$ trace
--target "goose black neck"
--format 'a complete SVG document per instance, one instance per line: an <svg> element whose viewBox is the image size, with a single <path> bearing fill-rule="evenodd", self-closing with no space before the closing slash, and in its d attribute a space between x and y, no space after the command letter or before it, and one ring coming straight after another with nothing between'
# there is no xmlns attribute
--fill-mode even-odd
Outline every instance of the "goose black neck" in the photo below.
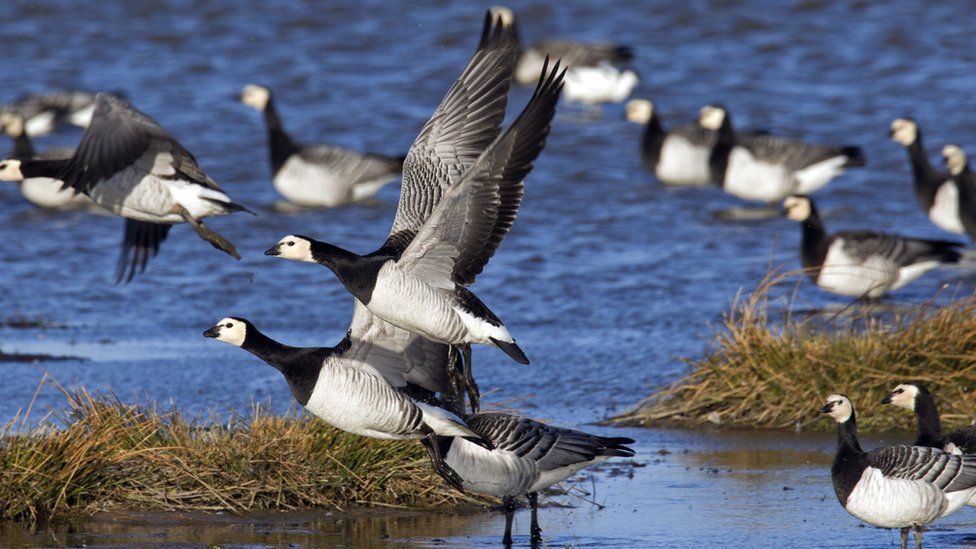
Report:
<svg viewBox="0 0 976 549"><path fill-rule="evenodd" d="M22 132L17 136L12 138L14 145L13 158L18 159L29 159L35 157L35 151L32 143L26 132Z"/></svg>
<svg viewBox="0 0 976 549"><path fill-rule="evenodd" d="M272 339L249 325L247 335L242 347L276 369L283 374L294 397L303 406L307 404L309 400L325 358L334 352L334 348L303 348L284 345Z"/></svg>
<svg viewBox="0 0 976 549"><path fill-rule="evenodd" d="M39 177L44 177L58 179L63 170L68 166L70 159L25 159L21 160L20 169L22 174L25 179Z"/></svg>
<svg viewBox="0 0 976 549"><path fill-rule="evenodd" d="M332 270L346 289L364 305L370 303L380 270L387 261L394 260L390 255L378 255L362 256L334 245L322 242L312 241L311 252L314 260Z"/></svg>
<svg viewBox="0 0 976 549"><path fill-rule="evenodd" d="M643 161L646 167L653 168L657 163L659 159L661 147L664 141L665 135L659 119L656 113L652 113L650 120L646 123L641 142L641 153Z"/></svg>
<svg viewBox="0 0 976 549"><path fill-rule="evenodd" d="M724 181L730 155L735 144L735 137L730 116L726 113L721 126L717 131L717 140L711 151L709 159L709 165L712 182L720 187L724 186Z"/></svg>
<svg viewBox="0 0 976 549"><path fill-rule="evenodd" d="M934 202L935 194L943 178L938 169L932 166L923 146L922 135L918 132L914 141L906 147L912 169L916 190L923 202L923 206L927 209L931 207Z"/></svg>
<svg viewBox="0 0 976 549"><path fill-rule="evenodd" d="M811 201L810 206L810 215L805 221L801 222L802 235L801 240L801 264L815 283L826 257L829 245L829 238L818 212Z"/></svg>
<svg viewBox="0 0 976 549"><path fill-rule="evenodd" d="M855 416L853 410L850 417L847 421L837 424L837 449L831 469L831 474L836 496L842 505L846 506L850 495L854 490L859 482L869 462L868 456L861 448L857 439Z"/></svg>
<svg viewBox="0 0 976 549"><path fill-rule="evenodd" d="M856 418L853 410L850 417L847 421L838 423L837 428L837 456L846 455L860 455L865 453L860 446L857 437Z"/></svg>
<svg viewBox="0 0 976 549"><path fill-rule="evenodd" d="M362 256L355 253L329 243L311 240L310 243L310 250L313 258L317 263L321 264L338 273L347 269L357 264L362 260Z"/></svg>
<svg viewBox="0 0 976 549"><path fill-rule="evenodd" d="M299 148L285 131L276 108L273 98L270 96L264 110L264 116L269 135L272 169L274 173L278 172L290 156L298 152Z"/></svg>
<svg viewBox="0 0 976 549"><path fill-rule="evenodd" d="M941 448L943 440L941 422L934 399L931 394L926 391L916 394L914 410L917 417L918 437L915 445Z"/></svg>

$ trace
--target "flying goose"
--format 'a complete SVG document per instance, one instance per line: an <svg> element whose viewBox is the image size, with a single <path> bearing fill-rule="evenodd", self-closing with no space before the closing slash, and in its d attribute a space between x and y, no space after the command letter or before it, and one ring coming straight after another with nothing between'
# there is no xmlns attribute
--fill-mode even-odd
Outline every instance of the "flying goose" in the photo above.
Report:
<svg viewBox="0 0 976 549"><path fill-rule="evenodd" d="M948 168L958 196L958 212L960 221L965 231L972 241L976 242L976 176L969 168L967 156L961 147L955 144L950 144L943 147L942 156Z"/></svg>
<svg viewBox="0 0 976 549"><path fill-rule="evenodd" d="M628 121L645 125L640 151L643 164L654 173L656 178L665 185L702 187L710 184L709 156L712 148L717 139L717 132L705 129L696 123L684 124L665 131L654 105L651 101L644 99L633 99L626 104L626 116Z"/></svg>
<svg viewBox="0 0 976 549"><path fill-rule="evenodd" d="M621 70L606 62L593 66L578 66L567 69L565 77L564 96L566 101L588 105L598 105L602 103L619 103L628 98L639 82L639 78L635 72L629 69Z"/></svg>
<svg viewBox="0 0 976 549"><path fill-rule="evenodd" d="M971 425L943 435L940 418L933 396L925 385L919 382L912 382L897 385L882 401L883 404L890 404L910 410L915 413L917 421L918 437L913 445L937 448L953 454L976 454L976 426Z"/></svg>
<svg viewBox="0 0 976 549"><path fill-rule="evenodd" d="M318 348L301 348L284 345L263 334L249 320L227 316L202 335L243 348L278 370L283 374L295 399L309 412L337 428L357 435L388 440L420 440L429 451L435 470L456 488L463 491L461 478L445 464L437 448L437 436L458 437L491 450L492 443L468 427L463 420L448 410L422 401L434 391L446 390L446 348L413 339L414 345L404 348L401 333L357 306L348 334L337 346Z"/></svg>
<svg viewBox="0 0 976 549"><path fill-rule="evenodd" d="M83 207L91 203L87 197L70 189L63 189L63 182L58 179L43 177L25 179L19 182L19 189L21 193L28 201L37 206L44 208L61 209ZM11 112L0 112L0 126L3 130L14 142L13 158L20 160L38 159L63 160L71 157L73 150L62 148L49 149L43 153L36 154L31 140L25 131L24 119L21 115Z"/></svg>
<svg viewBox="0 0 976 549"><path fill-rule="evenodd" d="M515 15L512 9L502 6L494 6L489 10L493 15L501 18L504 25L509 29L520 48L514 75L515 80L518 84L528 86L536 83L546 59L558 59L565 68L570 69L581 67L597 67L602 64L615 65L630 62L634 56L631 47L603 42L578 42L566 40L549 40L540 42L528 47L522 47ZM569 91L568 75L566 91Z"/></svg>
<svg viewBox="0 0 976 549"><path fill-rule="evenodd" d="M90 123L94 108L95 93L81 90L68 90L56 92L26 95L13 103L0 107L0 113L7 113L18 114L24 118L24 125L25 133L31 137L35 137L47 134L53 131L58 124L66 123L83 128L87 127Z"/></svg>
<svg viewBox="0 0 976 549"><path fill-rule="evenodd" d="M479 261L458 269L457 283L438 279L439 288L434 288L421 275L432 272L422 260L424 252L447 252L447 244L428 251L433 241L413 245L415 235L424 228L431 232L437 227L426 223L446 195L466 176L470 180L471 168L500 133L516 51L514 41L502 24L488 13L479 46L467 66L415 140L405 161L401 194L392 228L386 242L371 254L359 256L330 245L317 243L313 254L313 240L306 237L286 237L265 253L301 261L317 262L343 258L341 280L361 302L376 309L393 309L393 315L376 314L387 321L401 313L417 313L404 307L396 285L388 286L387 281L399 279L412 281L416 290L431 300L429 309L445 316L425 315L420 322L437 324L416 329L414 319L392 323L424 335L445 331L448 341L468 336L469 325L479 331L482 341L494 337L500 346L524 361L524 356L498 320L475 296L463 287L472 282L508 230L522 195L521 184L508 183L482 212L482 216L496 216L494 230L489 233ZM545 136L534 128L535 121L524 113L516 130L510 130L504 143L493 156L506 161L513 150L505 148L517 132L530 127L530 136L520 135L519 141L538 137L540 149ZM558 93L558 83L546 80L547 85L537 92L526 111L538 115L545 98L554 103ZM477 408L477 387L471 375L469 349L465 346L464 379L473 410ZM383 284L378 284L380 269L385 266ZM453 296L447 291L448 284L458 288ZM531 163L532 155L515 159ZM458 313L451 299L458 303L463 312ZM449 257L442 257L441 265L446 267ZM377 299L372 303L373 293L377 287ZM417 272L405 275L403 268ZM408 300L415 292L406 293Z"/></svg>
<svg viewBox="0 0 976 549"><path fill-rule="evenodd" d="M241 102L263 113L269 134L270 154L274 188L285 198L296 205L314 207L336 207L372 197L385 185L400 177L403 159L372 153L362 153L331 145L303 145L295 143L284 129L273 100L272 92L266 87L248 83L243 89L240 95Z"/></svg>
<svg viewBox="0 0 976 549"><path fill-rule="evenodd" d="M790 196L783 203L788 218L801 223L802 235L800 250L801 262L809 277L817 286L836 294L864 299L876 299L886 292L896 290L915 280L926 272L943 264L958 262L961 256L959 249L963 245L957 242L908 238L890 234L866 231L850 231L828 235L812 200L805 196Z"/></svg>
<svg viewBox="0 0 976 549"><path fill-rule="evenodd" d="M709 161L712 181L720 186L728 193L745 200L775 203L792 194L811 194L823 187L847 168L865 165L865 159L860 148L855 146L815 145L765 134L743 135L733 129L731 118L726 109L717 105L707 105L700 110L699 123L704 128L718 132L718 138L711 152Z"/></svg>
<svg viewBox="0 0 976 549"><path fill-rule="evenodd" d="M917 548L921 548L923 527L939 518L956 511L966 504L976 492L976 456L964 456L954 455L929 447L898 445L877 448L869 452L862 450L857 438L854 407L849 398L843 395L835 394L829 396L819 413L827 414L837 422L838 444L831 471L835 493L842 506L853 516L874 526L901 529L903 549L907 546L908 531L914 528Z"/></svg>
<svg viewBox="0 0 976 549"><path fill-rule="evenodd" d="M447 465L458 474L465 489L473 492L502 498L506 517L506 525L503 544L510 545L512 541L511 531L516 498L526 495L531 509L531 538L533 546L542 541L537 519L537 493L568 478L584 468L614 457L632 457L635 451L624 445L635 443L633 439L621 437L601 437L574 430L552 427L525 417L504 413L483 413L466 417L467 426L490 440L495 449L491 450L462 438L450 437L439 437L438 452Z"/></svg>
<svg viewBox="0 0 976 549"><path fill-rule="evenodd" d="M157 253L172 224L188 222L205 241L238 259L240 258L233 244L203 224L202 218L248 210L233 202L198 166L194 157L154 120L136 109L126 101L108 94L98 93L92 121L71 158L66 160L7 160L0 162L0 180L17 181L34 177L50 177L60 179L69 187L88 196L96 204L126 219L122 250L116 268L116 281L130 281L136 273L144 271L147 261Z"/></svg>
<svg viewBox="0 0 976 549"><path fill-rule="evenodd" d="M892 139L903 146L907 152L912 167L915 194L919 202L933 224L944 230L958 234L966 233L960 218L958 191L948 171L941 171L931 165L924 149L921 133L915 120L908 118L898 118L891 123L891 133Z"/></svg>

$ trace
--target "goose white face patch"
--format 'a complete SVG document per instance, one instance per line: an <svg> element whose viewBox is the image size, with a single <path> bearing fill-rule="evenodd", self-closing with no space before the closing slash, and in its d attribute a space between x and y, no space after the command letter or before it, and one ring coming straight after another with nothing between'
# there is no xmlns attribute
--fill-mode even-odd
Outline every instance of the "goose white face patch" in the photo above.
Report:
<svg viewBox="0 0 976 549"><path fill-rule="evenodd" d="M23 180L23 175L21 169L21 162L18 160L4 160L0 162L0 181L11 181L18 182Z"/></svg>
<svg viewBox="0 0 976 549"><path fill-rule="evenodd" d="M213 327L219 331L216 339L237 346L242 346L246 338L247 332L246 324L235 318L226 317Z"/></svg>
<svg viewBox="0 0 976 549"><path fill-rule="evenodd" d="M825 412L839 423L847 422L853 414L853 405L847 397L838 394L834 394L827 397L823 410L830 410Z"/></svg>
<svg viewBox="0 0 976 549"><path fill-rule="evenodd" d="M916 386L908 384L900 384L890 393L889 397L891 404L911 410L914 410L916 398L919 392L918 388Z"/></svg>
<svg viewBox="0 0 976 549"><path fill-rule="evenodd" d="M911 120L899 118L893 121L891 125L891 134L893 140L904 146L908 146L914 143L917 138L917 124Z"/></svg>
<svg viewBox="0 0 976 549"><path fill-rule="evenodd" d="M792 220L800 222L806 221L812 215L812 210L810 200L804 197L790 196L784 200L783 205L787 213L787 217Z"/></svg>
<svg viewBox="0 0 976 549"><path fill-rule="evenodd" d="M967 163L967 159L963 150L957 145L945 145L942 150L942 155L948 168L953 175L957 175L963 171Z"/></svg>
<svg viewBox="0 0 976 549"><path fill-rule="evenodd" d="M315 262L311 250L311 243L306 239L292 235L288 235L280 240L277 247L279 257L291 260L307 262Z"/></svg>
<svg viewBox="0 0 976 549"><path fill-rule="evenodd" d="M270 98L270 91L266 88L262 86L252 84L248 84L243 89L241 93L241 102L259 111L264 111Z"/></svg>
<svg viewBox="0 0 976 549"><path fill-rule="evenodd" d="M0 125L7 136L14 138L20 137L24 132L24 120L20 115L12 113L4 113L0 115Z"/></svg>
<svg viewBox="0 0 976 549"><path fill-rule="evenodd" d="M725 121L726 112L723 108L709 105L702 108L699 114L699 124L704 128L715 131L719 130Z"/></svg>
<svg viewBox="0 0 976 549"><path fill-rule="evenodd" d="M641 124L645 124L650 121L653 115L653 104L649 100L641 99L635 99L628 102L626 106L626 117L628 121Z"/></svg>
<svg viewBox="0 0 976 549"><path fill-rule="evenodd" d="M509 8L502 6L493 6L489 9L493 18L500 18L504 28L511 28L514 23L514 12Z"/></svg>

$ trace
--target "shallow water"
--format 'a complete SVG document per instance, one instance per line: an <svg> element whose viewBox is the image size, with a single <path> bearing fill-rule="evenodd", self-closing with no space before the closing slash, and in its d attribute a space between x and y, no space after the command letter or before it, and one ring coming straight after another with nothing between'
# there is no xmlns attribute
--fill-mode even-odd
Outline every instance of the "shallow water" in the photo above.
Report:
<svg viewBox="0 0 976 549"><path fill-rule="evenodd" d="M229 194L261 214L212 220L212 226L236 243L244 258L239 263L213 250L186 227L176 227L148 272L126 287L110 284L122 221L83 213L53 214L32 210L11 187L0 187L0 321L21 316L57 325L47 329L0 329L0 341L7 352L71 355L87 360L1 364L0 423L26 406L45 371L68 387L110 390L129 402L170 402L191 413L246 409L252 401L269 401L280 411L293 405L279 374L239 350L204 339L199 334L224 315L246 316L278 340L297 345L332 344L345 332L351 312L350 298L327 270L265 258L260 252L288 233L303 232L361 251L373 249L387 232L398 194L391 185L373 203L327 211L274 213L261 117L231 98L248 81L272 86L287 127L297 139L330 142L390 153L403 153L474 49L483 9L460 1L396 6L383 2L290 3L138 0L121 5L92 4L81 17L72 2L11 2L0 21L2 100L49 88L120 89L179 138ZM715 190L684 191L661 188L641 169L636 151L641 128L623 122L622 106L610 106L597 113L562 107L544 152L529 180L519 221L474 288L514 332L534 364L521 368L496 350L477 350L475 369L487 400L515 405L529 414L570 426L588 424L627 407L685 370L680 358L699 355L736 291L753 286L771 265L795 268L798 228L782 219L743 223L715 220L716 211L741 204ZM620 0L611 11L587 2L514 2L526 39L554 36L617 40L636 46L641 95L652 98L669 123L690 118L706 102L726 103L738 124L820 141L862 144L870 167L852 171L817 195L829 227L894 230L918 236L945 237L915 205L905 153L886 136L892 117L918 117L933 156L944 141L973 146L971 114L976 106L972 21L951 4L833 3L810 0L671 3ZM782 435L721 435L628 429L642 450L633 480L598 475L597 491L607 510L546 508L542 522L552 545L725 545L731 541L806 546L895 544L897 535L859 527L833 500L825 466L830 440ZM396 541L461 545L495 542L500 519L475 514L473 519L407 519ZM893 296L899 302L923 301L948 284L948 292L972 292L971 266L936 272ZM722 467L725 444L743 456L764 456L763 447L781 448L787 467L755 462L738 474L710 474L695 467ZM976 522L964 511L927 536L932 545L963 545ZM235 541L236 527L206 540L271 544L286 526L255 526L260 536ZM801 281L797 306L815 308L842 303ZM64 402L56 390L45 389L34 408L43 411ZM39 147L76 142L81 132L69 130L37 143ZM524 106L530 91L517 88L510 99L510 113ZM793 460L794 446L819 457L809 465ZM363 539L342 531L327 539L355 545ZM658 465L653 452L663 448L677 452ZM117 538L95 538L92 543L125 543ZM43 536L36 543L63 543Z"/></svg>

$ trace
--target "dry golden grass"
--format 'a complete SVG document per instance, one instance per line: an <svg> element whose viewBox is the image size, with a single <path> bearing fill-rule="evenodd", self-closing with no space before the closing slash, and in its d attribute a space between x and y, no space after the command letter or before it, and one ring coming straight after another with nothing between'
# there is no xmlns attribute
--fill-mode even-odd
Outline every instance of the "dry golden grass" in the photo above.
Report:
<svg viewBox="0 0 976 549"><path fill-rule="evenodd" d="M976 411L976 299L972 295L943 306L927 303L882 315L861 311L859 304L844 313L843 319L816 317L801 320L790 314L790 304L785 304L783 318L770 321L770 289L793 278L792 273L770 275L753 293L735 300L713 347L703 358L689 361L691 372L673 385L653 394L631 411L610 421L638 425L700 426L720 423L727 426L753 428L832 428L832 423L818 419L816 412L828 394L839 392L850 396L857 407L859 428L870 431L912 428L914 419L910 413L879 402L899 381L924 381L937 397L943 420L948 426L970 423Z"/></svg>
<svg viewBox="0 0 976 549"><path fill-rule="evenodd" d="M90 513L114 508L243 512L248 510L314 508L341 509L350 506L384 506L402 508L443 507L474 500L451 489L433 473L424 450L416 441L391 442L364 438L339 431L314 418L267 416L256 406L249 418L237 417L221 422L190 421L175 411L164 412L124 404L114 398L81 392L68 395L67 410L32 427L24 417L0 428L0 520L43 521L70 513Z"/></svg>

